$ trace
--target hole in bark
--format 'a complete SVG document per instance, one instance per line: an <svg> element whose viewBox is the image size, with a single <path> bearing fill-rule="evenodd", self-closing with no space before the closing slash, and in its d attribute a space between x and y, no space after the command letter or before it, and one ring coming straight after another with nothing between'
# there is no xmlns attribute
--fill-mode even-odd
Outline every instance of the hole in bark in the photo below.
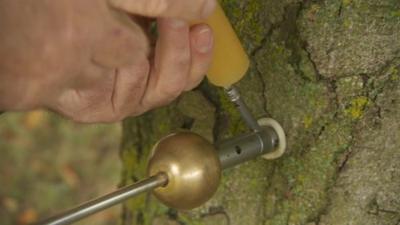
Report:
<svg viewBox="0 0 400 225"><path fill-rule="evenodd" d="M192 128L195 121L194 119L189 117L185 117L183 123L183 125L181 127L182 129L191 130L191 128Z"/></svg>
<svg viewBox="0 0 400 225"><path fill-rule="evenodd" d="M237 154L241 154L242 152L242 148L241 150L240 146L235 146L235 149Z"/></svg>

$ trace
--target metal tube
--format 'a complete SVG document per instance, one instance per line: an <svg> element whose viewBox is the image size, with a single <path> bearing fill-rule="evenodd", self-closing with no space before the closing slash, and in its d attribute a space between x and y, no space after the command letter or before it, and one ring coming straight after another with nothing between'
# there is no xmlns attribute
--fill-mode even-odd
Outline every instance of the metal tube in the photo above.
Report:
<svg viewBox="0 0 400 225"><path fill-rule="evenodd" d="M130 198L151 190L155 188L163 186L167 184L168 178L166 174L161 173L146 179L120 189L116 191L85 203L75 208L71 209L56 216L50 218L42 222L40 222L36 225L61 225L70 224L93 214L100 211L122 202Z"/></svg>
<svg viewBox="0 0 400 225"><path fill-rule="evenodd" d="M248 107L242 99L239 92L236 87L232 86L229 87L225 89L225 90L231 102L235 104L241 115L246 124L254 131L259 131L262 129L261 128L251 113Z"/></svg>
<svg viewBox="0 0 400 225"><path fill-rule="evenodd" d="M278 145L279 140L277 134L273 128L269 127L262 127L260 131L242 135L227 140L220 143L216 145L217 148L222 169L226 169L258 157L259 156L274 151Z"/></svg>

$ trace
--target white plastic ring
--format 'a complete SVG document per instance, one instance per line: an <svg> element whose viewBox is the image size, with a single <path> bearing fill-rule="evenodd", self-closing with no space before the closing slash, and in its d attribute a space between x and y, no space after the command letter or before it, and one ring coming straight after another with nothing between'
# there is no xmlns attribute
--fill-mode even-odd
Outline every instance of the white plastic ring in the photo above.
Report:
<svg viewBox="0 0 400 225"><path fill-rule="evenodd" d="M262 126L272 127L275 131L277 135L279 140L278 145L275 151L273 152L268 153L262 156L264 158L268 160L276 159L279 158L285 153L287 144L286 140L286 136L284 131L282 127L276 120L269 118L262 118L258 120L259 125Z"/></svg>

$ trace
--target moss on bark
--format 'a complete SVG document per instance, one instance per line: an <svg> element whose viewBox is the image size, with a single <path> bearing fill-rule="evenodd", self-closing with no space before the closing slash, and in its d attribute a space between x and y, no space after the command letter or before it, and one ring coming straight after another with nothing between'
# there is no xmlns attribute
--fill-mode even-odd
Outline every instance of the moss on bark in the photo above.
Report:
<svg viewBox="0 0 400 225"><path fill-rule="evenodd" d="M288 154L276 161L255 160L224 172L222 184L214 198L204 206L189 212L177 212L161 205L149 195L130 201L125 206L122 224L263 224L267 225L318 224L397 224L400 220L400 193L394 193L395 187L400 187L400 160L390 160L388 156L398 159L400 144L394 140L400 135L390 129L399 129L396 115L400 115L399 98L400 44L400 2L396 0L336 0L314 1L286 0L223 0L222 4L252 59L252 64L249 73L238 85L243 95L256 117L270 116L276 119L286 128L288 139ZM204 82L196 91L186 94L169 106L149 113L139 118L127 120L124 124L124 138L121 154L124 165L123 184L131 183L144 176L146 161L152 146L162 136L179 129L189 129L210 139L216 141L247 131L239 115L220 90ZM387 151L382 151L386 139L392 140ZM380 176L378 171L386 171L387 176ZM354 202L346 201L346 196L350 196ZM376 142L367 142L377 136ZM362 146L360 142L366 142L369 146ZM373 176L374 182L370 182L369 176ZM341 223L334 221L339 216ZM363 166L370 168L363 172Z"/></svg>

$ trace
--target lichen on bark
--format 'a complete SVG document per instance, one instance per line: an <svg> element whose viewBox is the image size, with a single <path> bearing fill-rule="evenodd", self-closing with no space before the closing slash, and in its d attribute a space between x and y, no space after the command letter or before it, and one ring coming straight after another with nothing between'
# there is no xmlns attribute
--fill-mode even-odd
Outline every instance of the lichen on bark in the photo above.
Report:
<svg viewBox="0 0 400 225"><path fill-rule="evenodd" d="M387 224L397 225L400 221L400 181L399 105L400 67L400 6L399 0L323 0L319 1L283 0L222 0L222 4L251 57L252 64L248 74L238 85L244 98L256 117L272 117L278 120L287 132L288 150L284 157L275 161L255 160L224 172L222 182L216 196L201 208L188 212L178 212L161 205L150 194L128 202L124 207L123 224L250 224L280 225L317 224L331 225L338 224ZM122 184L130 183L145 176L145 167L151 147L162 136L181 129L189 129L206 137L210 140L217 141L248 131L237 112L219 89L204 82L196 91L184 95L168 107L151 112L141 117L125 121L121 154L124 166Z"/></svg>

